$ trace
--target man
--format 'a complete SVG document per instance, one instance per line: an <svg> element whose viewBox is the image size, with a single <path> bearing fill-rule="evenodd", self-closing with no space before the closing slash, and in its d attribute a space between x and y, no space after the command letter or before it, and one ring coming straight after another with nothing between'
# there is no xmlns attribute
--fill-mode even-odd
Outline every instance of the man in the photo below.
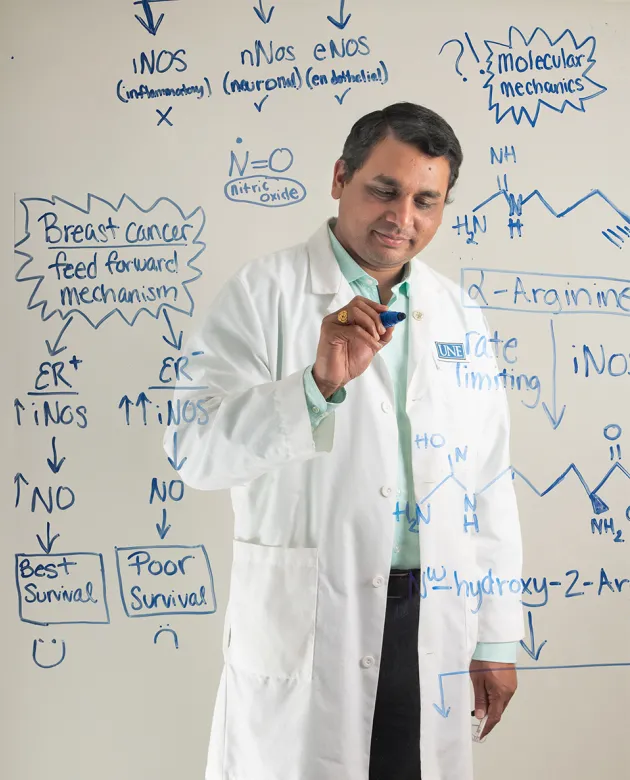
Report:
<svg viewBox="0 0 630 780"><path fill-rule="evenodd" d="M523 632L520 600L521 544L516 504L510 475L508 410L504 391L481 392L462 380L465 371L497 374L495 358L485 349L462 354L470 337L488 335L484 316L459 289L416 257L435 235L463 158L451 126L431 110L404 102L370 114L357 121L334 168L332 192L340 211L305 244L245 264L219 292L204 323L187 345L191 391L180 382L177 398L196 400L208 411L208 424L172 426L164 440L171 455L176 432L181 479L200 490L231 489L235 520L232 575L224 638L224 665L214 713L206 780L420 780L470 780L472 776L470 669L477 717L487 717L484 735L494 728L516 687L515 647ZM379 315L388 309L409 315L396 325L385 329Z"/></svg>

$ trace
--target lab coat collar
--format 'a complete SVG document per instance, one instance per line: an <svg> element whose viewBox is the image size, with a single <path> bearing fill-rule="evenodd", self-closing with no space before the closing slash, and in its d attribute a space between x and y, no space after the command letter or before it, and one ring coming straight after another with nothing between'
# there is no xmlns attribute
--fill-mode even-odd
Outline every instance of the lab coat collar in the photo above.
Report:
<svg viewBox="0 0 630 780"><path fill-rule="evenodd" d="M328 233L328 221L326 221L310 239L307 244L310 271L311 291L316 294L337 294L340 290L341 283L345 280L332 250Z"/></svg>
<svg viewBox="0 0 630 780"><path fill-rule="evenodd" d="M354 296L352 289L342 273L331 246L328 231L328 219L310 239L307 244L310 271L311 291L316 294L328 294L333 296L328 308L328 312L334 311L342 306ZM414 305L412 300L419 297L421 292L425 308L431 302L431 309L437 306L437 300L443 292L443 288L427 265L417 256L410 261L410 271L407 278L409 285L410 306Z"/></svg>

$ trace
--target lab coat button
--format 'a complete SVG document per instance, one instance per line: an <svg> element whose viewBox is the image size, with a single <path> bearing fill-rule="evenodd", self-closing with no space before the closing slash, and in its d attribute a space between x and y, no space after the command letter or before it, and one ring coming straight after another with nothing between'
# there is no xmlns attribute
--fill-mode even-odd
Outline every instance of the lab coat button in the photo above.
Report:
<svg viewBox="0 0 630 780"><path fill-rule="evenodd" d="M373 665L375 660L374 657L368 655L362 658L360 663L363 668L369 668Z"/></svg>
<svg viewBox="0 0 630 780"><path fill-rule="evenodd" d="M380 490L382 496L387 497L391 494L392 490L392 488L388 486L382 486Z"/></svg>
<svg viewBox="0 0 630 780"><path fill-rule="evenodd" d="M392 407L391 406L387 401L383 401L381 405L382 410L386 413L390 412Z"/></svg>
<svg viewBox="0 0 630 780"><path fill-rule="evenodd" d="M418 321L422 319L423 318L423 314L422 312L418 310L414 310L412 314L413 318Z"/></svg>
<svg viewBox="0 0 630 780"><path fill-rule="evenodd" d="M385 581L383 577L380 575L378 575L374 577L372 581L373 587L377 588L382 586L383 585Z"/></svg>

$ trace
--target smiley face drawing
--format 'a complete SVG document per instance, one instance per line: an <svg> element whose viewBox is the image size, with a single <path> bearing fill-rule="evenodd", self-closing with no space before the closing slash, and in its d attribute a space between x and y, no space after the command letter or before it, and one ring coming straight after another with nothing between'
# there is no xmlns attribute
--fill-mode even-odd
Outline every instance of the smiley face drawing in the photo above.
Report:
<svg viewBox="0 0 630 780"><path fill-rule="evenodd" d="M61 657L53 663L45 664L38 660L37 655L38 643L44 643L43 639L39 638L33 640L33 647L32 654L33 660L38 667L45 669L53 668L61 664L64 660L66 656L66 647L64 639L61 643L62 650L61 651ZM57 643L57 639L52 639L51 641L52 645Z"/></svg>

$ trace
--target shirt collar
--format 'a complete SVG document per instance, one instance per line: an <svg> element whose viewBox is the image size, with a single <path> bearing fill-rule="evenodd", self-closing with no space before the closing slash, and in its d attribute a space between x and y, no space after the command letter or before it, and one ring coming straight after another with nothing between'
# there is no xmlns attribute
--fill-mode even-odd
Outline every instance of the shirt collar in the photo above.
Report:
<svg viewBox="0 0 630 780"><path fill-rule="evenodd" d="M344 276L349 283L360 281L368 282L373 279L351 256L338 240L334 234L332 228L335 223L335 219L328 221L328 230L332 251ZM408 296L408 288L411 262L406 262L404 273L402 280L393 287L391 292L396 293L399 289L401 294Z"/></svg>

